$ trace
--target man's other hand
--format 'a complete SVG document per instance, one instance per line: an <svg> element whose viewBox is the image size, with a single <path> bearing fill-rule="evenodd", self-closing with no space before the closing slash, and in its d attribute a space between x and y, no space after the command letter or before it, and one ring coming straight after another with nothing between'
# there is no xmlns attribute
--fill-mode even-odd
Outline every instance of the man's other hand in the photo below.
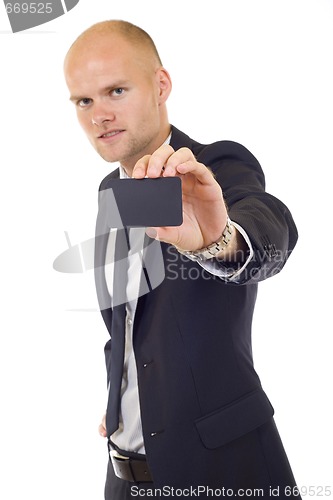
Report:
<svg viewBox="0 0 333 500"><path fill-rule="evenodd" d="M107 437L106 424L106 416L104 413L101 424L100 424L98 429L99 433L102 437Z"/></svg>

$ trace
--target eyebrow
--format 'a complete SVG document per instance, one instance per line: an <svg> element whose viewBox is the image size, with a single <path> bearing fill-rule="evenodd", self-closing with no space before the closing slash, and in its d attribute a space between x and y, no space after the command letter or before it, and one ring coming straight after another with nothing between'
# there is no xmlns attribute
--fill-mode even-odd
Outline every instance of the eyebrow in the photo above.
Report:
<svg viewBox="0 0 333 500"><path fill-rule="evenodd" d="M119 81L102 89L101 93L104 94L105 94L111 91L112 90L119 88L122 88L129 85L129 81ZM71 95L69 99L70 101L75 102L85 98L91 98L87 96L89 95L80 95L74 96L76 95Z"/></svg>

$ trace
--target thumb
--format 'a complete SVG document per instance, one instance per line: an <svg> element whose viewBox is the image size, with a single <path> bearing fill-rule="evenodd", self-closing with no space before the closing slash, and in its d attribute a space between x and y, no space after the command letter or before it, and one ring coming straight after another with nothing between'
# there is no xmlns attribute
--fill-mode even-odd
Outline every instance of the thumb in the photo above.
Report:
<svg viewBox="0 0 333 500"><path fill-rule="evenodd" d="M150 238L155 239L156 239L158 234L156 228L152 227L150 227L146 229L146 233Z"/></svg>
<svg viewBox="0 0 333 500"><path fill-rule="evenodd" d="M176 244L179 238L179 229L180 228L171 226L169 227L150 227L146 229L146 233L150 238L163 242L170 244Z"/></svg>

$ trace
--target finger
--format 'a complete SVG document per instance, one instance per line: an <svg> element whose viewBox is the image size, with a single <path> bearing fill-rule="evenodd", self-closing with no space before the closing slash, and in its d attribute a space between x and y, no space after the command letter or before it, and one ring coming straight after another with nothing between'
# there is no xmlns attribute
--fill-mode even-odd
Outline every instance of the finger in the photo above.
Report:
<svg viewBox="0 0 333 500"><path fill-rule="evenodd" d="M177 173L184 175L188 173L192 173L197 179L197 180L203 184L208 185L212 184L216 182L213 174L210 169L203 164L196 161L190 161L192 160L182 163L177 166Z"/></svg>
<svg viewBox="0 0 333 500"><path fill-rule="evenodd" d="M100 435L103 437L107 437L107 433L106 429L105 424L101 423L99 426L98 430Z"/></svg>
<svg viewBox="0 0 333 500"><path fill-rule="evenodd" d="M154 152L150 157L147 172L148 177L155 178L161 176L164 170L164 168L167 163L169 159L174 153L174 149L169 145L163 145Z"/></svg>
<svg viewBox="0 0 333 500"><path fill-rule="evenodd" d="M103 437L107 437L106 424L106 415L104 414L102 418L102 421L98 428L99 434Z"/></svg>
<svg viewBox="0 0 333 500"><path fill-rule="evenodd" d="M138 179L146 177L155 178L160 177L164 169L164 166L168 160L169 157L174 153L174 149L169 145L164 145L159 148L151 155L147 155L140 159L135 165L133 170L132 177Z"/></svg>
<svg viewBox="0 0 333 500"><path fill-rule="evenodd" d="M100 424L98 429L99 433L102 437L107 437L107 433L105 427L101 424Z"/></svg>
<svg viewBox="0 0 333 500"><path fill-rule="evenodd" d="M163 171L164 171L164 167L168 160L171 155L174 154L174 149L169 145L163 145L154 152L149 158L148 163L146 169L146 173L147 177L151 178L155 178L160 177Z"/></svg>
<svg viewBox="0 0 333 500"><path fill-rule="evenodd" d="M151 155L147 155L143 157L135 164L132 174L132 177L137 179L141 179L145 177L146 175L149 162L150 158Z"/></svg>
<svg viewBox="0 0 333 500"><path fill-rule="evenodd" d="M181 164L185 163L189 161L196 161L194 156L191 150L187 148L181 148L175 152L168 159L166 163L165 168L163 175L165 177L169 176L173 176L177 175L177 167Z"/></svg>

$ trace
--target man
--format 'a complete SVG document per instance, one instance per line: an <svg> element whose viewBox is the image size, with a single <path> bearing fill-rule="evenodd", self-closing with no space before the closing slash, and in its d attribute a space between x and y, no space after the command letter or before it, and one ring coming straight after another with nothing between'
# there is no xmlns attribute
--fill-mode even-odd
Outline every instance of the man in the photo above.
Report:
<svg viewBox="0 0 333 500"><path fill-rule="evenodd" d="M105 348L109 387L107 413L99 432L109 440L110 457L105 493L105 499L121 499L136 496L169 496L176 491L178 496L242 496L246 490L264 498L289 498L297 495L294 478L273 420L273 409L253 368L251 345L251 324L258 282L280 272L297 241L297 231L287 206L264 191L264 175L258 162L251 153L238 143L226 141L203 146L169 124L166 102L171 90L171 79L162 64L153 41L142 29L123 21L106 21L93 26L79 36L68 52L65 62L65 76L79 121L93 146L107 162L120 162L120 167L101 181L96 241L96 282L102 315L111 337ZM120 176L137 179L180 176L182 185L183 221L182 226L146 228L144 268L139 271L130 263L126 270L125 301L111 302L121 285L115 277L124 255L115 249L114 288L109 274L108 255L113 244L105 199L113 179ZM157 261L156 243L162 252L166 278L144 295L139 292L142 280L150 281L147 272ZM117 230L117 241L123 239L127 253L133 242L133 232ZM136 281L136 293L131 297L129 290Z"/></svg>

